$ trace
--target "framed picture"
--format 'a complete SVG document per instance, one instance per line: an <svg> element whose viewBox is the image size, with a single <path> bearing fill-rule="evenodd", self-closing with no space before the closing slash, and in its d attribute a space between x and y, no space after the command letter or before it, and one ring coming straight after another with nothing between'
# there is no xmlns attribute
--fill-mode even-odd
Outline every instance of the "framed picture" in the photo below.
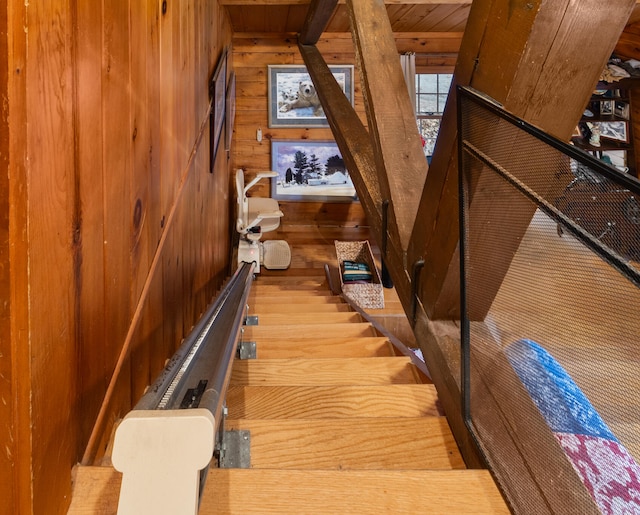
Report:
<svg viewBox="0 0 640 515"><path fill-rule="evenodd" d="M321 106L313 83L305 66L289 65L269 65L268 70L268 116L269 127L328 127L328 122ZM328 66L352 105L354 101L353 65Z"/></svg>
<svg viewBox="0 0 640 515"><path fill-rule="evenodd" d="M231 141L234 127L236 103L236 78L235 71L232 70L227 87L225 103L226 109L226 126L225 149L228 153L230 151Z"/></svg>
<svg viewBox="0 0 640 515"><path fill-rule="evenodd" d="M612 100L607 100L603 101L600 101L600 115L608 116L613 114L613 109L614 101Z"/></svg>
<svg viewBox="0 0 640 515"><path fill-rule="evenodd" d="M337 145L334 141L292 140L272 140L271 144L272 162L271 170L278 172L278 176L272 178L271 196L276 199L283 200L331 202L351 202L357 199L356 192Z"/></svg>
<svg viewBox="0 0 640 515"><path fill-rule="evenodd" d="M629 103L625 102L615 101L614 112L615 115L622 118L627 119L629 119Z"/></svg>
<svg viewBox="0 0 640 515"><path fill-rule="evenodd" d="M210 96L212 103L210 118L210 172L213 173L216 155L219 145L225 118L226 81L227 69L227 48L225 48L222 53L210 82L209 89Z"/></svg>
<svg viewBox="0 0 640 515"><path fill-rule="evenodd" d="M627 122L623 121L603 121L599 122L594 122L595 126L599 127L601 137L623 142L627 143L628 139Z"/></svg>

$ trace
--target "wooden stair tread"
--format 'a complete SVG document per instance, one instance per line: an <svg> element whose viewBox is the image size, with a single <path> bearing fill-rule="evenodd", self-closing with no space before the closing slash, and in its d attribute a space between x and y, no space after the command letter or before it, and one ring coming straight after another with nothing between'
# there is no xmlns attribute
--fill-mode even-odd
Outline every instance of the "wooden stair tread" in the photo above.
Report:
<svg viewBox="0 0 640 515"><path fill-rule="evenodd" d="M263 284L255 283L251 285L251 290L257 293L276 294L284 293L289 294L309 295L322 294L330 295L331 293L326 285L320 286L316 285L294 284Z"/></svg>
<svg viewBox="0 0 640 515"><path fill-rule="evenodd" d="M317 313L313 312L304 312L302 313L258 313L259 322L258 326L291 325L324 324L339 324L356 322L363 322L362 317L356 312Z"/></svg>
<svg viewBox="0 0 640 515"><path fill-rule="evenodd" d="M443 469L466 468L445 417L398 418L322 420L313 419L261 420L226 420L225 429L250 430L251 468L309 469Z"/></svg>
<svg viewBox="0 0 640 515"><path fill-rule="evenodd" d="M364 357L389 356L395 355L393 346L386 337L360 336L353 337L328 337L323 339L298 337L294 340L289 339L262 337L256 338L257 355L258 359L293 358ZM249 339L245 334L245 340Z"/></svg>
<svg viewBox="0 0 640 515"><path fill-rule="evenodd" d="M435 387L427 384L405 384L403 385L368 386L230 386L227 391L228 417L232 419L276 419L280 418L293 419L388 417L402 418L428 416L442 416Z"/></svg>
<svg viewBox="0 0 640 515"><path fill-rule="evenodd" d="M412 513L425 509L432 515L469 514L483 515L496 514L510 514L489 472L485 470L422 470L383 471L361 470L321 470L317 471L241 469L212 469L208 473L198 515L310 513L326 515L352 513L363 515L386 513ZM116 513L122 475L110 467L83 466L74 468L74 491L68 515L104 515Z"/></svg>
<svg viewBox="0 0 640 515"><path fill-rule="evenodd" d="M306 338L316 338L321 339L325 337L354 337L377 336L375 329L371 324L364 322L356 323L346 323L320 324L316 323L312 324L305 324L303 331L299 325L291 324L270 326L266 325L248 326L244 328L244 340L255 340L261 337L282 338L290 338L295 340L297 336L303 336ZM318 344L322 344L319 340Z"/></svg>
<svg viewBox="0 0 640 515"><path fill-rule="evenodd" d="M249 305L249 314L260 314L278 313L282 314L297 313L323 313L346 312L352 311L349 305L342 303L286 303L280 302L267 304L255 302Z"/></svg>
<svg viewBox="0 0 640 515"><path fill-rule="evenodd" d="M427 512L431 515L492 514L510 514L488 471L481 470L429 471L325 471L216 469L211 471L204 490L199 513L203 515L217 515L225 513L260 514L304 513L323 514L357 514L362 515L386 513L393 514ZM247 495L247 485L251 485L251 495Z"/></svg>
<svg viewBox="0 0 640 515"><path fill-rule="evenodd" d="M295 359L235 360L229 385L244 386L308 386L353 385L411 384L420 382L416 369L408 357L375 357L371 358L332 358L310 359L303 358Z"/></svg>
<svg viewBox="0 0 640 515"><path fill-rule="evenodd" d="M320 295L316 296L310 295L303 295L295 297L295 304L345 304L344 300L339 296L333 295ZM284 302L292 302L292 300L286 296L277 294L273 295L255 294L255 292L250 292L248 302L250 306L262 304L280 304Z"/></svg>

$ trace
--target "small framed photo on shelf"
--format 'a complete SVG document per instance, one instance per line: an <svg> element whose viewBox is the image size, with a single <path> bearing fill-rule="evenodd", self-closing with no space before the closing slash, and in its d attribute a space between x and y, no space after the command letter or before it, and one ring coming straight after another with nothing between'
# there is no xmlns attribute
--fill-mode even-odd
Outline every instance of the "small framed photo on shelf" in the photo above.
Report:
<svg viewBox="0 0 640 515"><path fill-rule="evenodd" d="M613 115L614 111L614 101L612 100L605 100L600 102L600 115L603 116L608 116Z"/></svg>
<svg viewBox="0 0 640 515"><path fill-rule="evenodd" d="M623 121L602 121L600 122L595 122L594 125L599 128L601 137L625 143L629 142L627 122Z"/></svg>
<svg viewBox="0 0 640 515"><path fill-rule="evenodd" d="M614 110L614 114L619 117L623 118L626 120L630 119L629 118L629 103L616 101L615 103Z"/></svg>

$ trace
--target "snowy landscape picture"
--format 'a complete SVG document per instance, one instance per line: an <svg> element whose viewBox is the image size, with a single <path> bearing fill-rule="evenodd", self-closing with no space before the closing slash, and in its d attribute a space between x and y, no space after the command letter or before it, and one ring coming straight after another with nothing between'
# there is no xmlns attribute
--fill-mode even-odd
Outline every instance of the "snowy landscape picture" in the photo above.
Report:
<svg viewBox="0 0 640 515"><path fill-rule="evenodd" d="M330 202L347 202L357 200L356 192L337 145L334 141L328 141L272 140L272 162L271 169L279 174L272 179L272 197L281 200L300 200Z"/></svg>

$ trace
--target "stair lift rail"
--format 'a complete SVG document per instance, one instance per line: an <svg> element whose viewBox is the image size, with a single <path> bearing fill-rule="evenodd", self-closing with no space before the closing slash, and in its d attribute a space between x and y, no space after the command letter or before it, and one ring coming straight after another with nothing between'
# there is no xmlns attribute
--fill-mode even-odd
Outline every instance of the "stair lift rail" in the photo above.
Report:
<svg viewBox="0 0 640 515"><path fill-rule="evenodd" d="M117 514L133 514L196 513L200 494L213 453L217 434L223 419L222 413L232 365L245 315L247 303L256 263L242 263L217 298L199 320L155 381L129 414L122 421L116 430L112 459L114 467L124 473Z"/></svg>

